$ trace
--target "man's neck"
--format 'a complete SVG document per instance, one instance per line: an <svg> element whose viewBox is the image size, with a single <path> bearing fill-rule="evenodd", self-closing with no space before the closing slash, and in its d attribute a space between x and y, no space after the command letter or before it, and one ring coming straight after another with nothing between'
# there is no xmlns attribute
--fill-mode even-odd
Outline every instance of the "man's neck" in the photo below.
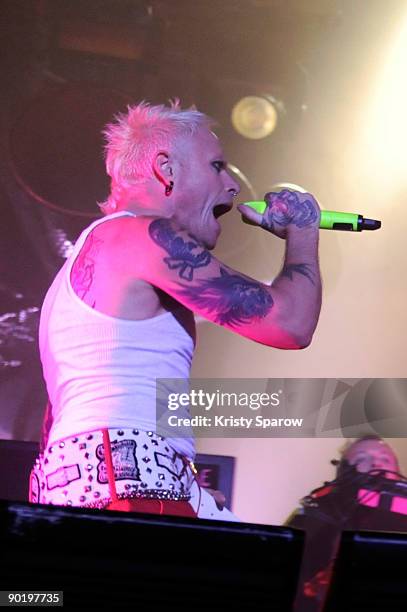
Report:
<svg viewBox="0 0 407 612"><path fill-rule="evenodd" d="M124 196L118 204L117 207L117 211L121 211L123 210L131 212L139 216L146 216L150 215L155 216L168 216L171 212L171 208L168 204L167 198L161 195L154 193L150 193L148 189L140 189Z"/></svg>

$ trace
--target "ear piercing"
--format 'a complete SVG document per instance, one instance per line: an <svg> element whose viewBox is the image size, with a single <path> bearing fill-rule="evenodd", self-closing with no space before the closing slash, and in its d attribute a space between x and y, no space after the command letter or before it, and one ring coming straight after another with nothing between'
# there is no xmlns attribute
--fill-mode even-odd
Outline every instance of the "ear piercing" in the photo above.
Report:
<svg viewBox="0 0 407 612"><path fill-rule="evenodd" d="M174 184L173 181L170 181L169 185L166 185L165 190L165 195L168 196L170 195L173 189Z"/></svg>

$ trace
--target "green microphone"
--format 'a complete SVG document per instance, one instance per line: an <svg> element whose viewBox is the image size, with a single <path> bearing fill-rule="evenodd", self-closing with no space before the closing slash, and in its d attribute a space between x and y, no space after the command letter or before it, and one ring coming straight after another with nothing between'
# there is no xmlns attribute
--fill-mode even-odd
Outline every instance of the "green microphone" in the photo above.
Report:
<svg viewBox="0 0 407 612"><path fill-rule="evenodd" d="M348 231L375 230L381 228L381 221L372 219L366 218L359 214L321 210L320 227L322 229L326 229ZM267 205L264 201L251 201L249 202L244 202L245 205L249 206L262 215L266 209ZM250 223L246 218L244 221Z"/></svg>
<svg viewBox="0 0 407 612"><path fill-rule="evenodd" d="M320 228L323 229L350 231L375 230L381 228L381 221L366 218L359 214L331 211L321 210ZM271 187L270 191L277 193L284 189L289 189L305 193L307 192L300 186L288 183L281 183ZM267 205L265 201L251 201L243 203L260 214L265 212ZM256 225L252 223L247 219L243 218L243 221L249 224Z"/></svg>

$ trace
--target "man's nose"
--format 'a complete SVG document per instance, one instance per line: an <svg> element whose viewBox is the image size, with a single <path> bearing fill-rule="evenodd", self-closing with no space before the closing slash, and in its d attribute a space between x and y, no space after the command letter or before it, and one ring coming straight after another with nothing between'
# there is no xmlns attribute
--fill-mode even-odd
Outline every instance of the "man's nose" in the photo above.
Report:
<svg viewBox="0 0 407 612"><path fill-rule="evenodd" d="M239 183L230 176L228 176L227 192L228 191L232 196L238 195L240 191L240 187Z"/></svg>

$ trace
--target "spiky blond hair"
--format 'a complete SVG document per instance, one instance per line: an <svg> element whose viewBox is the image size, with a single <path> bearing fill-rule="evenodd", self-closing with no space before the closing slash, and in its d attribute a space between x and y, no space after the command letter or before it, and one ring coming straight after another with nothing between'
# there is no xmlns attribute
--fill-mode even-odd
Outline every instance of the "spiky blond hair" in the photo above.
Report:
<svg viewBox="0 0 407 612"><path fill-rule="evenodd" d="M106 141L105 148L106 170L112 181L111 193L107 201L98 205L105 213L118 200L123 192L130 190L152 176L152 166L155 155L161 150L170 150L175 147L179 138L183 136L192 135L200 127L210 128L215 123L212 119L194 107L182 111L179 99L170 100L170 106L160 105L154 106L145 101L133 106L127 106L127 113L120 113L115 117L115 121L107 125L103 132Z"/></svg>

